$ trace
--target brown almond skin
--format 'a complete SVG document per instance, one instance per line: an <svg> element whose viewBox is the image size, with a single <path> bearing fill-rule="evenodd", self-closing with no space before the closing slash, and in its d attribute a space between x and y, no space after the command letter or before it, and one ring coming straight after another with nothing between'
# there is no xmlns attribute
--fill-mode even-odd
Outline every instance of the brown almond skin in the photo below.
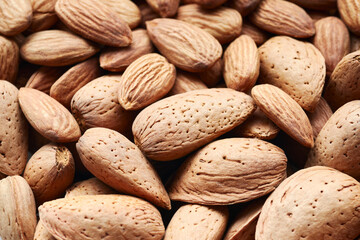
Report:
<svg viewBox="0 0 360 240"><path fill-rule="evenodd" d="M130 141L118 132L104 128L92 128L85 132L76 145L77 150L83 164L92 174L105 183L120 192L138 196L147 200L159 206L167 209L171 208L170 200L166 191L161 181L156 172L138 148Z"/></svg>
<svg viewBox="0 0 360 240"><path fill-rule="evenodd" d="M330 16L319 20L315 23L316 33L314 38L313 43L320 51L325 58L326 68L327 75L330 76L333 71L338 63L343 57L349 53L350 49L350 38L348 30L346 26L339 18Z"/></svg>
<svg viewBox="0 0 360 240"><path fill-rule="evenodd" d="M25 180L28 182L34 194L38 206L47 201L56 199L63 195L66 189L70 186L73 181L75 172L75 164L71 152L64 146L52 143L50 143L39 149L29 160L27 164L23 175Z"/></svg>
<svg viewBox="0 0 360 240"><path fill-rule="evenodd" d="M360 18L358 14L360 7L359 9L359 4L357 0L338 0L337 3L338 9L341 17L344 22L350 30L352 32L357 35L360 35Z"/></svg>
<svg viewBox="0 0 360 240"><path fill-rule="evenodd" d="M133 39L131 44L127 47L123 48L118 48L110 47L106 48L101 52L100 57L100 65L103 69L114 72L121 72L125 70L130 64L138 58L146 54L151 53L155 50L154 49L146 30L142 29L137 29L132 32Z"/></svg>
<svg viewBox="0 0 360 240"><path fill-rule="evenodd" d="M337 110L341 106L350 101L360 99L360 90L358 80L358 76L360 72L360 50L358 50L345 56L338 64L335 68L329 80L326 88L324 92L324 97L327 101L331 107L333 111Z"/></svg>
<svg viewBox="0 0 360 240"><path fill-rule="evenodd" d="M30 187L22 177L18 176L10 176L0 180L0 235L3 240L33 240L35 230L37 221L36 214L36 209L34 197Z"/></svg>
<svg viewBox="0 0 360 240"><path fill-rule="evenodd" d="M141 27L146 28L146 22L157 18L160 18L160 16L151 8L147 2L143 0L143 1L138 2L138 6L140 10L141 14Z"/></svg>
<svg viewBox="0 0 360 240"><path fill-rule="evenodd" d="M230 7L235 9L244 17L250 14L258 5L261 1L262 0L231 0L226 3L230 6Z"/></svg>
<svg viewBox="0 0 360 240"><path fill-rule="evenodd" d="M267 84L263 84L255 86L251 91L251 94L257 106L264 112L266 116L274 122L277 126L302 145L309 148L313 147L314 143L313 138L313 132L312 127L308 118L306 114L300 106L300 105L287 94L279 88L275 86Z"/></svg>
<svg viewBox="0 0 360 240"><path fill-rule="evenodd" d="M37 224L34 236L34 240L56 240L48 231L44 226L41 220L42 219L40 219Z"/></svg>
<svg viewBox="0 0 360 240"><path fill-rule="evenodd" d="M350 52L354 52L358 50L360 50L360 37L353 34L350 34L350 39L351 43L350 45L351 49L350 47Z"/></svg>
<svg viewBox="0 0 360 240"><path fill-rule="evenodd" d="M27 162L28 152L28 125L19 105L18 96L18 89L8 81L0 80L0 94L1 98L0 111L0 126L1 124L0 133L0 173L7 175L20 175L23 171Z"/></svg>
<svg viewBox="0 0 360 240"><path fill-rule="evenodd" d="M7 36L13 36L23 31L28 28L31 23L32 19L32 8L30 0L8 0L4 1L1 1L0 6L0 34Z"/></svg>
<svg viewBox="0 0 360 240"><path fill-rule="evenodd" d="M238 11L230 8L224 7L219 7L215 9L203 9L200 5L196 4L189 4L179 7L177 15L177 19L178 19L196 26L204 30L209 33L213 36L222 44L230 42L236 38L241 34L242 18Z"/></svg>
<svg viewBox="0 0 360 240"><path fill-rule="evenodd" d="M39 207L40 218L47 229L56 239L64 240L70 238L82 240L89 239L102 239L106 234L106 239L110 240L123 239L138 239L161 240L164 235L165 229L159 211L153 206L147 202L138 198L122 195L94 195L90 196L79 196L71 198L58 199L53 201L48 202Z"/></svg>
<svg viewBox="0 0 360 240"><path fill-rule="evenodd" d="M308 111L313 112L321 96L325 81L326 71L326 67L324 58L319 50L315 46L310 43L303 42L284 36L277 36L270 39L259 48L260 58L260 71L259 82L271 84L277 86L287 93L303 108Z"/></svg>
<svg viewBox="0 0 360 240"><path fill-rule="evenodd" d="M241 34L250 36L255 42L257 46L259 46L263 44L267 39L268 41L269 36L266 32L257 27L249 22L250 21L245 21L242 26L242 30Z"/></svg>
<svg viewBox="0 0 360 240"><path fill-rule="evenodd" d="M0 70L0 79L9 81L10 82L14 83L17 76L19 63L19 48L15 41L12 40L2 36L0 36L0 63L1 61Z"/></svg>
<svg viewBox="0 0 360 240"><path fill-rule="evenodd" d="M165 17L170 17L174 16L177 12L180 2L180 0L146 0L146 1L153 10L153 11L157 13L162 17L167 18Z"/></svg>
<svg viewBox="0 0 360 240"><path fill-rule="evenodd" d="M110 194L114 194L117 192L116 191L96 178L91 178L86 180L78 182L74 184L69 188L66 191L65 198L69 198L84 195L91 195Z"/></svg>
<svg viewBox="0 0 360 240"><path fill-rule="evenodd" d="M81 135L79 126L74 118L68 110L54 99L39 90L28 88L21 88L19 91L19 102L22 110L25 116L34 129L46 138L54 142L70 142L77 141Z"/></svg>
<svg viewBox="0 0 360 240"><path fill-rule="evenodd" d="M222 48L219 42L211 35L205 31L191 24L178 20L165 18L159 19L161 18L146 22L146 27L150 38L153 43L161 53L163 55L172 63L177 67L183 70L191 72L203 72L214 64L222 56Z"/></svg>
<svg viewBox="0 0 360 240"><path fill-rule="evenodd" d="M243 93L230 89L202 89L172 96L159 101L149 106L140 112L135 119L132 127L135 143L142 151L146 156L154 160L166 161L180 158L208 143L242 123L245 119L255 111L255 106L251 97Z"/></svg>
<svg viewBox="0 0 360 240"><path fill-rule="evenodd" d="M72 98L78 90L92 80L97 78L101 76L102 71L99 66L99 62L98 58L94 57L85 61L74 66L60 76L56 80L49 90L50 96L55 99L67 108L70 109L71 101Z"/></svg>
<svg viewBox="0 0 360 240"><path fill-rule="evenodd" d="M360 155L359 146L360 142L359 138L360 128L360 100L355 100L344 105L335 112L329 119L321 130L315 142L315 146L311 149L306 166L306 167L318 165L334 168L351 176L358 179L360 178Z"/></svg>
<svg viewBox="0 0 360 240"><path fill-rule="evenodd" d="M195 204L188 204L182 206L176 211L171 220L167 228L165 233L164 240L176 240L189 239L206 240L210 239L215 240L221 240L226 228L229 213L227 207L223 206L203 206Z"/></svg>
<svg viewBox="0 0 360 240"><path fill-rule="evenodd" d="M229 138L212 142L189 157L186 160L178 170L169 186L168 190L171 200L208 205L227 205L250 201L265 195L273 191L286 176L286 167L287 159L283 151L274 145L261 140L249 138Z"/></svg>
<svg viewBox="0 0 360 240"><path fill-rule="evenodd" d="M174 65L168 62L166 58L156 53L150 53L139 58L128 66L121 78L118 94L118 100L122 107L127 110L138 110L143 108L158 100L164 96L170 91L174 84L176 76L176 70Z"/></svg>
<svg viewBox="0 0 360 240"><path fill-rule="evenodd" d="M225 82L227 87L239 91L246 92L254 86L257 79L259 75L260 69L260 58L258 50L256 45L253 39L246 35L242 35L231 43L226 50L224 54L224 69L223 74Z"/></svg>
<svg viewBox="0 0 360 240"><path fill-rule="evenodd" d="M136 4L130 0L108 0L106 1L105 1L100 2L104 4L108 7L110 7L113 12L114 12L128 24L131 29L135 28L140 24L141 20L141 15L140 10Z"/></svg>
<svg viewBox="0 0 360 240"><path fill-rule="evenodd" d="M179 70L176 75L176 79L174 85L168 94L168 96L170 96L195 90L203 89L207 89L208 88L200 79L197 75L183 71Z"/></svg>
<svg viewBox="0 0 360 240"><path fill-rule="evenodd" d="M309 119L312 126L314 139L316 139L319 133L328 120L332 115L333 113L330 107L324 98L321 97L319 102L313 113L307 113Z"/></svg>
<svg viewBox="0 0 360 240"><path fill-rule="evenodd" d="M223 59L220 58L220 59L216 61L214 65L207 69L203 72L199 73L199 76L202 82L204 82L209 88L214 87L216 87L218 83L222 80L223 71L224 63Z"/></svg>
<svg viewBox="0 0 360 240"><path fill-rule="evenodd" d="M191 4L193 3L201 5L204 8L213 9L218 7L227 1L228 0L182 0L182 3L187 4Z"/></svg>
<svg viewBox="0 0 360 240"><path fill-rule="evenodd" d="M60 20L70 29L83 37L98 43L105 45L117 47L121 47L130 45L132 38L131 30L128 24L113 10L104 3L94 0L58 0L55 6L56 13Z"/></svg>
<svg viewBox="0 0 360 240"><path fill-rule="evenodd" d="M99 51L98 47L88 41L83 39L72 33L60 30L46 30L29 35L20 49L21 57L28 62L39 65L50 66L65 66L80 62L92 56Z"/></svg>
<svg viewBox="0 0 360 240"><path fill-rule="evenodd" d="M329 10L336 9L337 5L337 0L289 0L292 2L302 7L315 10L320 10L324 11L325 10Z"/></svg>
<svg viewBox="0 0 360 240"><path fill-rule="evenodd" d="M261 240L290 239L288 240L309 239L334 239L351 240L360 234L360 221L359 206L360 184L353 178L334 169L323 167L311 167L297 172L282 182L280 185L266 201L262 209L256 228L256 239Z"/></svg>
<svg viewBox="0 0 360 240"><path fill-rule="evenodd" d="M260 28L272 33L280 35L285 35L297 38L307 38L313 36L315 33L315 28L312 20L308 14L300 7L290 2L282 0L263 0L249 18L253 23Z"/></svg>
<svg viewBox="0 0 360 240"><path fill-rule="evenodd" d="M55 13L55 5L57 0L30 0L31 2L33 13L33 18L31 24L28 29L29 31L34 32L40 31L48 29L54 25L57 21L58 19Z"/></svg>
<svg viewBox="0 0 360 240"><path fill-rule="evenodd" d="M25 87L30 88L36 89L45 93L48 94L50 93L50 89L56 80L66 71L66 67L49 67L43 66L33 73L27 82L25 86Z"/></svg>

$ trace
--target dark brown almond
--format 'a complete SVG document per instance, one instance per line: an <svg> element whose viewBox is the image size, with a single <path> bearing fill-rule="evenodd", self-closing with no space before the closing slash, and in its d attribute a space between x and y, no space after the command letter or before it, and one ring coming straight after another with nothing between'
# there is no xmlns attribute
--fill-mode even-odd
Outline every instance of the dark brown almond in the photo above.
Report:
<svg viewBox="0 0 360 240"><path fill-rule="evenodd" d="M15 41L9 39L2 36L0 36L0 63L1 61L0 70L0 79L2 80L6 80L10 82L14 83L17 76L19 64L19 48Z"/></svg>
<svg viewBox="0 0 360 240"><path fill-rule="evenodd" d="M246 16L250 14L253 10L255 10L258 5L261 1L262 0L229 0L227 3L229 6L235 9L240 12L241 16L245 17Z"/></svg>
<svg viewBox="0 0 360 240"><path fill-rule="evenodd" d="M336 9L337 5L337 0L291 0L289 1L293 2L298 5L305 8L317 10L323 10L321 11L327 10Z"/></svg>

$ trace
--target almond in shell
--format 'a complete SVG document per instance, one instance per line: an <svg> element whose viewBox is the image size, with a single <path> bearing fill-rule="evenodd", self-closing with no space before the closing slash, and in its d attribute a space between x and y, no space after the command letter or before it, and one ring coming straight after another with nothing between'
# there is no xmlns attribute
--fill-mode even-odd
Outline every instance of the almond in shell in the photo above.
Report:
<svg viewBox="0 0 360 240"><path fill-rule="evenodd" d="M86 180L78 182L74 184L69 188L66 191L65 198L69 198L77 196L86 195L93 195L110 194L114 194L117 192L116 191L96 178L91 178Z"/></svg>

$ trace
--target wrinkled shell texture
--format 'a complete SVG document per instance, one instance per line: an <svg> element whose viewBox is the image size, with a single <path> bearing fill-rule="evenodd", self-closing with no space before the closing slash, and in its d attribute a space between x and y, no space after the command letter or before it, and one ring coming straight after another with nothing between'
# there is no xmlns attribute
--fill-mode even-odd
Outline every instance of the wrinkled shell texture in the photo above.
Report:
<svg viewBox="0 0 360 240"><path fill-rule="evenodd" d="M91 178L74 184L69 188L66 190L66 194L65 197L67 198L84 195L93 195L110 194L114 194L117 192L96 178Z"/></svg>
<svg viewBox="0 0 360 240"><path fill-rule="evenodd" d="M0 36L0 79L2 80L6 80L10 82L14 82L15 81L18 70L19 58L19 50L18 46L15 41L13 41L2 36Z"/></svg>

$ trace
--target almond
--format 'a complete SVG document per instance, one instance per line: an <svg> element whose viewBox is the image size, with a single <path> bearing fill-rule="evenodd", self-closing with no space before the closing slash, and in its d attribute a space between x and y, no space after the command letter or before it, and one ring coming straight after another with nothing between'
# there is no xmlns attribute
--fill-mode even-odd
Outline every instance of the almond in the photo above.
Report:
<svg viewBox="0 0 360 240"><path fill-rule="evenodd" d="M37 221L36 214L36 209L34 197L30 187L22 177L18 176L10 176L0 180L0 209L2 209L0 212L0 235L3 240L32 240L34 235Z"/></svg>
<svg viewBox="0 0 360 240"><path fill-rule="evenodd" d="M117 192L116 191L105 184L98 179L96 178L91 178L86 180L78 182L74 184L69 188L66 191L66 193L65 198L69 198L84 195L93 195L110 194L114 194Z"/></svg>
<svg viewBox="0 0 360 240"><path fill-rule="evenodd" d="M93 0L58 0L55 6L56 13L63 23L69 28L83 37L98 43L111 46L118 47L128 46L132 40L131 30L128 24L113 10L105 4L99 1Z"/></svg>
<svg viewBox="0 0 360 240"><path fill-rule="evenodd" d="M57 101L41 91L29 88L21 88L19 91L19 100L21 108L25 116L34 129L42 135L52 141L57 142L68 142L77 141L81 134L80 129L76 121L69 111Z"/></svg>
<svg viewBox="0 0 360 240"><path fill-rule="evenodd" d="M360 99L360 89L358 81L358 76L360 72L360 50L359 50L345 56L337 65L334 70L329 80L326 88L324 92L324 97L327 101L334 111L340 107L344 104L350 101Z"/></svg>
<svg viewBox="0 0 360 240"><path fill-rule="evenodd" d="M91 196L79 196L71 198L59 199L48 202L39 207L40 218L47 229L56 239L68 239L70 235L74 239L100 239L105 238L109 240L122 239L142 239L161 240L165 231L159 211L146 201L133 197L122 195L93 195Z"/></svg>
<svg viewBox="0 0 360 240"><path fill-rule="evenodd" d="M254 86L257 79L259 75L260 67L260 58L258 50L256 45L253 39L246 35L242 35L231 43L226 50L224 54L224 70L223 74L225 82L228 88L231 88L240 91L246 92Z"/></svg>
<svg viewBox="0 0 360 240"><path fill-rule="evenodd" d="M259 46L263 44L269 37L269 35L264 31L254 25L249 22L245 21L242 26L242 30L241 34L250 36L255 42L257 46Z"/></svg>
<svg viewBox="0 0 360 240"><path fill-rule="evenodd" d="M319 10L323 11L326 10L336 9L337 5L337 0L289 0L302 7L310 9Z"/></svg>
<svg viewBox="0 0 360 240"><path fill-rule="evenodd" d="M262 0L232 0L228 1L228 3L229 6L235 9L244 17L251 13L258 5L261 1Z"/></svg>
<svg viewBox="0 0 360 240"><path fill-rule="evenodd" d="M307 113L309 119L312 126L314 139L316 139L320 131L331 116L333 113L330 107L324 98L321 97L319 102L313 113Z"/></svg>
<svg viewBox="0 0 360 240"><path fill-rule="evenodd" d="M31 4L29 0L8 0L0 2L0 34L7 36L13 36L27 29L31 23L32 19L32 8Z"/></svg>
<svg viewBox="0 0 360 240"><path fill-rule="evenodd" d="M63 195L67 187L73 182L75 171L75 164L71 153L65 146L52 143L44 146L37 151L30 159L27 164L23 175L25 179L29 184L34 194L37 205L40 205L44 202L55 199Z"/></svg>
<svg viewBox="0 0 360 240"><path fill-rule="evenodd" d="M18 89L10 83L8 81L0 80L0 96L1 96L0 113L0 173L7 175L20 175L23 171L27 162L28 152L28 126L25 118L21 111L18 99Z"/></svg>
<svg viewBox="0 0 360 240"><path fill-rule="evenodd" d="M282 0L262 0L258 7L253 13L250 17L250 21L260 28L272 33L280 35L285 35L297 38L307 38L313 36L315 33L315 28L312 20L308 14L300 7L290 2Z"/></svg>
<svg viewBox="0 0 360 240"><path fill-rule="evenodd" d="M42 219L40 219L37 224L34 236L34 240L56 240L48 231L44 226L41 220Z"/></svg>
<svg viewBox="0 0 360 240"><path fill-rule="evenodd" d="M36 89L45 93L48 94L50 93L50 89L51 87L58 78L66 71L66 67L49 67L43 66L33 73L27 82L25 86L25 87L30 88Z"/></svg>
<svg viewBox="0 0 360 240"><path fill-rule="evenodd" d="M180 0L146 0L150 7L157 13L162 17L170 17L174 16L177 12L179 6Z"/></svg>
<svg viewBox="0 0 360 240"><path fill-rule="evenodd" d="M360 17L358 14L360 8L359 3L357 0L338 0L337 3L338 9L341 17L347 26L350 30L352 32L357 35L359 35L360 33Z"/></svg>
<svg viewBox="0 0 360 240"><path fill-rule="evenodd" d="M273 121L276 125L290 136L295 140L304 146L309 148L314 145L313 138L312 127L308 118L306 114L300 106L300 105L287 94L278 87L267 84L264 84L255 86L251 91L251 94L258 107L264 112L267 117Z"/></svg>
<svg viewBox="0 0 360 240"><path fill-rule="evenodd" d="M135 142L146 156L152 159L165 161L180 158L208 143L242 123L249 115L255 111L255 106L253 100L246 94L230 89L202 89L188 92L169 97L159 101L149 106L140 112L136 118L132 126Z"/></svg>
<svg viewBox="0 0 360 240"><path fill-rule="evenodd" d="M164 96L170 91L174 84L176 76L176 68L171 64L162 56L156 53L150 53L152 54L147 54L137 59L127 67L121 79L118 94L119 102L124 109L129 110L138 110L143 108L158 100Z"/></svg>
<svg viewBox="0 0 360 240"><path fill-rule="evenodd" d="M355 100L344 105L340 108L331 116L322 129L316 139L314 148L311 150L306 166L311 166L320 165L334 168L356 178L360 178L360 150L359 152L360 141L359 137L360 131L360 100Z"/></svg>
<svg viewBox="0 0 360 240"><path fill-rule="evenodd" d="M166 230L164 240L181 240L185 239L208 240L208 239L215 240L221 240L226 228L229 213L227 207L221 206L213 206L211 207L194 204L188 204L179 208L173 216Z"/></svg>
<svg viewBox="0 0 360 240"><path fill-rule="evenodd" d="M166 19L155 19L146 23L147 30L150 38L153 43L162 54L173 64L183 70L191 72L201 72L212 66L222 56L222 48L219 42L211 35L205 31L191 24L178 20L164 18Z"/></svg>
<svg viewBox="0 0 360 240"><path fill-rule="evenodd" d="M283 151L274 145L261 140L249 138L229 138L220 140L214 141L188 157L178 170L169 186L168 190L171 200L208 205L226 205L249 201L265 195L273 191L286 176L286 167L287 159Z"/></svg>
<svg viewBox="0 0 360 240"><path fill-rule="evenodd" d="M118 16L126 22L132 30L133 29L135 28L140 24L141 20L141 15L140 10L136 4L130 0L107 0L105 1L100 1L108 7Z"/></svg>
<svg viewBox="0 0 360 240"><path fill-rule="evenodd" d="M140 10L141 14L141 27L146 27L146 22L152 20L156 18L160 18L160 16L154 11L153 10L145 0L138 2L138 6Z"/></svg>
<svg viewBox="0 0 360 240"><path fill-rule="evenodd" d="M71 100L72 98L78 90L92 80L98 78L102 72L99 66L99 62L98 58L94 57L85 61L74 66L67 71L58 78L51 87L49 91L51 97L55 99L67 108L70 109Z"/></svg>
<svg viewBox="0 0 360 240"><path fill-rule="evenodd" d="M296 40L289 37L282 36L278 36L270 39L259 48L260 58L260 73L259 82L272 84L280 88L290 95L301 107L308 111L313 111L315 108L320 98L325 81L326 69L324 58L319 50L314 47L311 43L307 43Z"/></svg>
<svg viewBox="0 0 360 240"><path fill-rule="evenodd" d="M219 7L211 10L202 8L199 4L190 4L181 6L178 11L177 18L178 19L191 24L200 28L211 34L213 36L222 44L230 42L239 36L241 32L242 18L238 11L230 8L223 7Z"/></svg>
<svg viewBox="0 0 360 240"><path fill-rule="evenodd" d="M65 66L80 62L94 55L99 49L91 43L69 32L58 30L48 30L39 32L29 35L21 47L20 52L23 59L31 63L40 65L51 66Z"/></svg>
<svg viewBox="0 0 360 240"><path fill-rule="evenodd" d="M199 73L200 78L202 82L204 82L210 89L210 87L214 87L222 80L223 70L224 61L220 57L220 59L216 61L214 65L207 69L203 72Z"/></svg>
<svg viewBox="0 0 360 240"><path fill-rule="evenodd" d="M185 4L189 4L194 3L201 5L204 8L216 8L218 7L227 1L228 0L183 0L181 1Z"/></svg>
<svg viewBox="0 0 360 240"><path fill-rule="evenodd" d="M127 47L121 48L108 47L104 49L101 53L100 58L100 65L103 69L114 72L119 72L123 71L134 61L138 58L146 54L150 53L154 51L151 41L148 35L146 30L142 29L137 29L132 32L133 39L131 44Z"/></svg>
<svg viewBox="0 0 360 240"><path fill-rule="evenodd" d="M320 51L325 58L326 68L327 75L330 76L333 71L338 63L343 57L349 53L350 49L350 38L348 30L345 24L341 20L336 17L331 16L319 20L315 23L316 33L314 38L313 43Z"/></svg>
<svg viewBox="0 0 360 240"><path fill-rule="evenodd" d="M138 148L130 141L118 132L104 128L93 128L86 131L77 143L76 147L82 162L87 169L99 179L108 185L120 192L130 194L141 197L157 205L167 209L171 209L170 200L162 183L156 172Z"/></svg>
<svg viewBox="0 0 360 240"><path fill-rule="evenodd" d="M31 24L29 28L30 31L35 32L44 30L48 29L56 23L58 19L55 13L55 5L57 0L30 0L31 2L32 7L33 11L33 18Z"/></svg>
<svg viewBox="0 0 360 240"><path fill-rule="evenodd" d="M186 72L179 70L181 71L177 71L176 79L174 85L168 95L174 95L200 89L207 89L207 86L201 81L199 77L194 74Z"/></svg>
<svg viewBox="0 0 360 240"><path fill-rule="evenodd" d="M256 229L256 239L261 240L290 239L288 240L309 239L338 239L349 240L353 239L360 234L360 230L358 227L360 223L359 206L360 184L353 178L336 170L325 167L313 167L298 171L280 184L280 185L266 201L261 211Z"/></svg>
<svg viewBox="0 0 360 240"><path fill-rule="evenodd" d="M19 62L19 50L18 46L15 41L9 39L2 36L0 36L0 63L1 61L0 70L0 79L6 80L13 83L15 80L18 72Z"/></svg>

